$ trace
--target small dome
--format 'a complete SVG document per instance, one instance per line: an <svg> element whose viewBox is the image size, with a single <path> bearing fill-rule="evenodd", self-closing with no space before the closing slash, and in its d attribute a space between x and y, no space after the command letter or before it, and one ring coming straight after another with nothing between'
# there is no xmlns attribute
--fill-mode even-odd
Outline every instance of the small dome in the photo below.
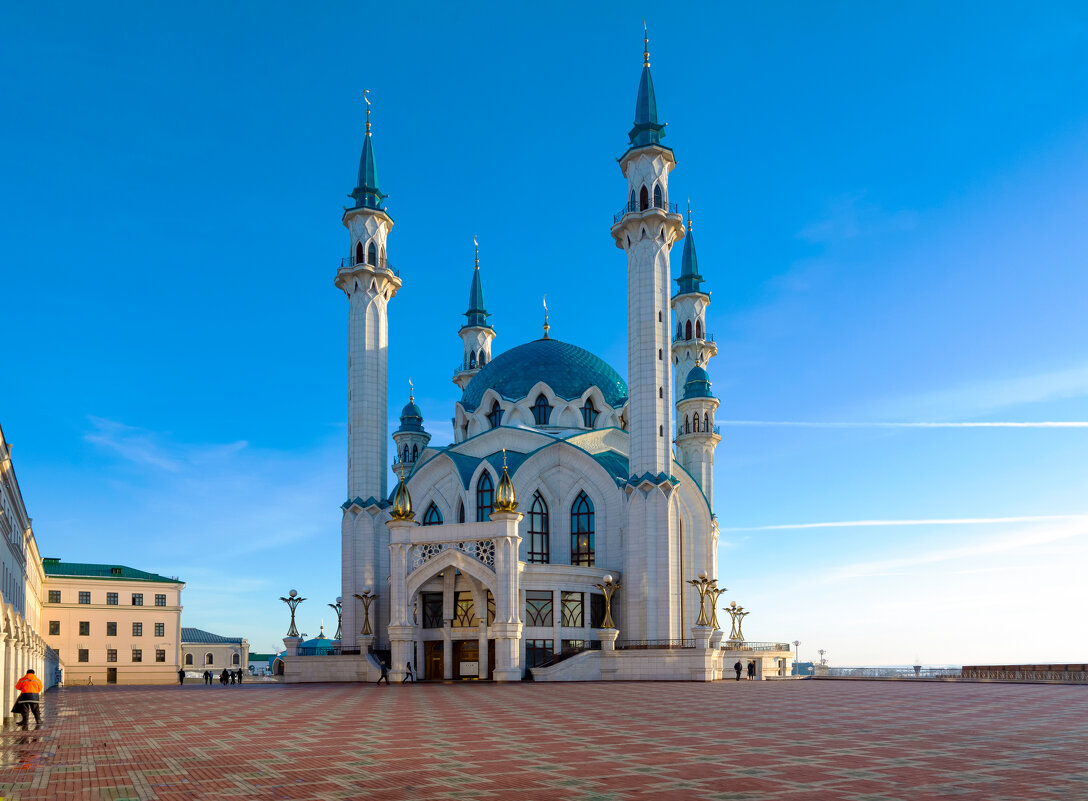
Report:
<svg viewBox="0 0 1088 801"><path fill-rule="evenodd" d="M419 407L412 398L403 408L400 415L400 426L397 432L410 431L423 431L423 418L422 413Z"/></svg>
<svg viewBox="0 0 1088 801"><path fill-rule="evenodd" d="M461 402L467 412L472 413L478 408L486 391L491 388L507 401L519 401L525 398L537 382L545 382L557 396L567 400L579 398L590 387L596 386L612 408L619 408L627 401L629 393L627 384L617 372L599 357L580 347L549 338L536 340L513 348L496 356L475 375L466 387Z"/></svg>
<svg viewBox="0 0 1088 801"><path fill-rule="evenodd" d="M684 389L683 400L702 397L713 397L712 393L710 388L711 384L709 375L703 367L696 365L689 372L684 385Z"/></svg>

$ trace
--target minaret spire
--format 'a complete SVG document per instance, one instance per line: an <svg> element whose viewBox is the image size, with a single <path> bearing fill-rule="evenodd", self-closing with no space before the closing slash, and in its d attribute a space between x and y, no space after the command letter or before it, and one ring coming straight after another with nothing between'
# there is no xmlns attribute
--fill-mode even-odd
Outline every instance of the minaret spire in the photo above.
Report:
<svg viewBox="0 0 1088 801"><path fill-rule="evenodd" d="M546 294L543 298L544 317L543 332L543 339L549 339L549 333L550 327L548 319L548 310L546 302Z"/></svg>
<svg viewBox="0 0 1088 801"><path fill-rule="evenodd" d="M650 66L648 44L648 32L645 20L644 22L644 62L643 66L648 68Z"/></svg>
<svg viewBox="0 0 1088 801"><path fill-rule="evenodd" d="M357 185L350 196L356 200L356 208L362 207L380 209L382 200L387 197L379 188L374 147L372 138L370 117L371 111L371 102L368 96L369 90L364 90L364 100L366 104L366 116L364 141L358 170Z"/></svg>
<svg viewBox="0 0 1088 801"><path fill-rule="evenodd" d="M644 41L643 64L636 103L634 125L629 134L630 144L634 147L656 144L665 136L665 124L659 122L656 98L650 68L648 44L648 34L644 25Z"/></svg>
<svg viewBox="0 0 1088 801"><path fill-rule="evenodd" d="M480 268L478 239L474 235L474 268L470 288L468 310L464 313L467 319L459 331L464 347L462 366L454 373L453 381L463 390L478 370L491 360L491 342L495 335L494 330L487 320L490 316L486 309Z"/></svg>

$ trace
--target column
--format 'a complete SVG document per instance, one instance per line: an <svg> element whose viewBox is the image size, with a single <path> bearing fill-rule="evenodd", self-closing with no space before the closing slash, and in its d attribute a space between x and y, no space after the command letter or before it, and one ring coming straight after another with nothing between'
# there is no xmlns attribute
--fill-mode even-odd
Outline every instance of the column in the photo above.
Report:
<svg viewBox="0 0 1088 801"><path fill-rule="evenodd" d="M496 608L495 623L492 627L496 642L496 664L493 674L496 681L519 681L522 676L520 653L520 643L523 628L520 618L518 568L518 547L521 539L518 535L518 524L523 516L517 512L496 512L491 515L491 521L504 523L505 534L495 536L496 554L495 558L496 588L495 596Z"/></svg>
<svg viewBox="0 0 1088 801"><path fill-rule="evenodd" d="M487 644L488 643L486 617L486 589L484 592L485 603L483 616L477 618L478 640L478 668L477 677L482 680L487 678L488 663Z"/></svg>
<svg viewBox="0 0 1088 801"><path fill-rule="evenodd" d="M452 620L446 619L443 626L443 678L449 680L453 678L453 658L452 635Z"/></svg>

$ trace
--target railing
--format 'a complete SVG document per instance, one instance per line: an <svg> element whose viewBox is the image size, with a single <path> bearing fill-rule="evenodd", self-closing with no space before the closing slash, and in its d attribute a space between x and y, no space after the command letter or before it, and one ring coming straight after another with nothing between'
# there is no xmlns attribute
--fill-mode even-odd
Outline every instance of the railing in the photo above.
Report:
<svg viewBox="0 0 1088 801"><path fill-rule="evenodd" d="M341 268L349 268L361 265L366 265L391 272L396 276L400 277L399 271L386 260L381 260L377 263L370 262L365 259L360 260L353 256L346 257L341 260Z"/></svg>
<svg viewBox="0 0 1088 801"><path fill-rule="evenodd" d="M722 650L779 651L790 651L791 647L788 643L768 642L736 641L724 641L721 646Z"/></svg>
<svg viewBox="0 0 1088 801"><path fill-rule="evenodd" d="M601 650L601 641L587 641L585 645L581 647L565 649L559 653L554 655L535 667L537 668L548 667L566 660L583 652L595 650Z"/></svg>
<svg viewBox="0 0 1088 801"><path fill-rule="evenodd" d="M875 678L905 678L909 679L918 678L959 678L961 674L961 668L945 666L939 667L931 667L919 666L918 670L912 666L907 667L829 667L826 675L834 677Z"/></svg>
<svg viewBox="0 0 1088 801"><path fill-rule="evenodd" d="M655 639L653 640L627 640L617 641L615 644L615 650L640 650L663 649L672 649L695 648L697 642L693 639Z"/></svg>
<svg viewBox="0 0 1088 801"><path fill-rule="evenodd" d="M689 434L711 433L705 430L693 431L684 431L682 427L678 425L676 435L678 437ZM720 435L720 426L715 425L711 428L714 434Z"/></svg>
<svg viewBox="0 0 1088 801"><path fill-rule="evenodd" d="M651 203L645 207L640 207L640 204L636 202L628 202L614 216L614 224L619 222L627 213L635 213L648 210L654 208L660 209L673 214L679 214L678 205L675 203Z"/></svg>
<svg viewBox="0 0 1088 801"><path fill-rule="evenodd" d="M320 646L312 647L300 647L298 650L298 656L356 656L361 654L360 648L345 648L338 645L334 645L328 648Z"/></svg>
<svg viewBox="0 0 1088 801"><path fill-rule="evenodd" d="M705 334L701 337L673 336L672 341L673 343L684 342L694 342L705 341L714 342L715 338L713 334Z"/></svg>

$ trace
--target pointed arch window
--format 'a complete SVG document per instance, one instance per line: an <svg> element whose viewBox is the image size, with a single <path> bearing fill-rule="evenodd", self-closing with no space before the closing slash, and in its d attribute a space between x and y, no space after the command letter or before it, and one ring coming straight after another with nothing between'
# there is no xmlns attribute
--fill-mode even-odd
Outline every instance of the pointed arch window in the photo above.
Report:
<svg viewBox="0 0 1088 801"><path fill-rule="evenodd" d="M379 265L384 268L386 265L386 251L384 246L381 247L379 258Z"/></svg>
<svg viewBox="0 0 1088 801"><path fill-rule="evenodd" d="M354 259L353 264L359 264L363 263L364 259L364 252L362 242L357 242L355 250L355 255Z"/></svg>
<svg viewBox="0 0 1088 801"><path fill-rule="evenodd" d="M428 507L423 518L422 525L426 526L433 525L441 525L443 521L441 514L434 502L432 502Z"/></svg>
<svg viewBox="0 0 1088 801"><path fill-rule="evenodd" d="M683 324L678 321L676 335L676 339L679 340L683 338Z"/></svg>
<svg viewBox="0 0 1088 801"><path fill-rule="evenodd" d="M479 350L478 365L482 368L487 362L487 358L486 354L484 350Z"/></svg>
<svg viewBox="0 0 1088 801"><path fill-rule="evenodd" d="M462 524L466 522L466 517L464 504L459 499L458 504L458 523Z"/></svg>
<svg viewBox="0 0 1088 801"><path fill-rule="evenodd" d="M487 418L491 428L497 428L501 423L503 412L497 399L492 405L491 410L487 416Z"/></svg>
<svg viewBox="0 0 1088 801"><path fill-rule="evenodd" d="M469 369L475 369L477 362L476 355L475 351L471 351L469 355Z"/></svg>
<svg viewBox="0 0 1088 801"><path fill-rule="evenodd" d="M402 462L409 462L409 451L408 446L409 445L405 444L403 452Z"/></svg>
<svg viewBox="0 0 1088 801"><path fill-rule="evenodd" d="M642 186L640 190L639 199L639 210L642 211L646 210L649 206L649 194L646 186Z"/></svg>
<svg viewBox="0 0 1088 801"><path fill-rule="evenodd" d="M685 340L692 340L692 325L690 320L687 320L685 327Z"/></svg>
<svg viewBox="0 0 1088 801"><path fill-rule="evenodd" d="M485 470L480 476L477 483L476 496L476 522L484 522L488 521L493 510L493 483L489 473Z"/></svg>
<svg viewBox="0 0 1088 801"><path fill-rule="evenodd" d="M547 425L552 407L548 403L545 395L542 392L537 398L532 409L536 425L542 426Z"/></svg>
<svg viewBox="0 0 1088 801"><path fill-rule="evenodd" d="M695 337L698 339L702 339L703 337L701 320L697 319L695 326Z"/></svg>
<svg viewBox="0 0 1088 801"><path fill-rule="evenodd" d="M636 194L633 188L630 193L629 201L627 211L632 212L637 209L637 203Z"/></svg>
<svg viewBox="0 0 1088 801"><path fill-rule="evenodd" d="M575 500L571 510L571 564L581 566L593 566L595 562L595 546L594 539L595 527L593 503L583 490Z"/></svg>
<svg viewBox="0 0 1088 801"><path fill-rule="evenodd" d="M528 562L533 563L545 564L549 562L549 517L548 508L540 493L536 492L533 497L529 515L529 542Z"/></svg>
<svg viewBox="0 0 1088 801"><path fill-rule="evenodd" d="M413 445L412 452L412 462L418 460L419 453L419 449L418 444Z"/></svg>
<svg viewBox="0 0 1088 801"><path fill-rule="evenodd" d="M709 413L704 413L703 424L703 430L708 433L711 431L709 417Z"/></svg>
<svg viewBox="0 0 1088 801"><path fill-rule="evenodd" d="M377 249L375 243L371 242L369 245L367 253L367 263L371 265L376 265L377 261Z"/></svg>
<svg viewBox="0 0 1088 801"><path fill-rule="evenodd" d="M593 428L598 417L599 413L596 409L591 398L587 398L581 410L583 418L584 426L587 428Z"/></svg>
<svg viewBox="0 0 1088 801"><path fill-rule="evenodd" d="M693 416L693 432L698 433L700 429L699 426L699 417L696 412Z"/></svg>
<svg viewBox="0 0 1088 801"><path fill-rule="evenodd" d="M657 208L664 208L662 192L660 185L654 185L653 195L654 205Z"/></svg>
<svg viewBox="0 0 1088 801"><path fill-rule="evenodd" d="M684 422L684 434L690 433L690 418L685 415Z"/></svg>

